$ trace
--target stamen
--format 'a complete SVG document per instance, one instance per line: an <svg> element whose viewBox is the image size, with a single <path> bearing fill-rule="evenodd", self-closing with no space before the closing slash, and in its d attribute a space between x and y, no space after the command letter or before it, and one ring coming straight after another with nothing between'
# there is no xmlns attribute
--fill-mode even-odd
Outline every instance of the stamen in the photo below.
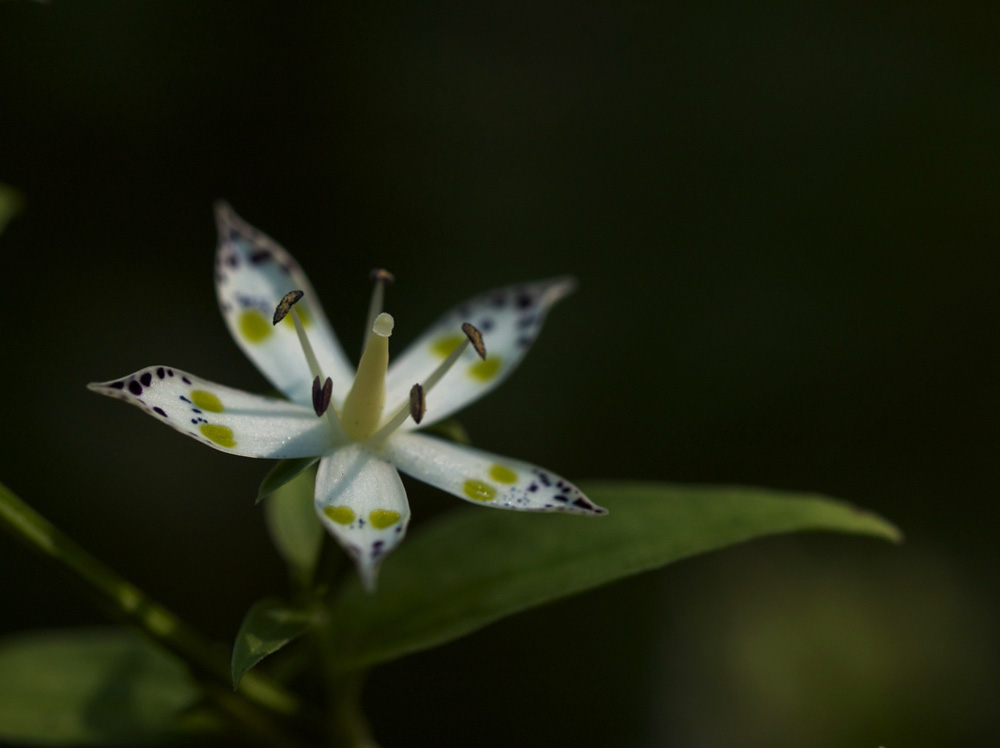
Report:
<svg viewBox="0 0 1000 748"><path fill-rule="evenodd" d="M471 324L467 322L462 324L462 329L470 341L479 357L485 361L486 356L486 351L481 332Z"/></svg>
<svg viewBox="0 0 1000 748"><path fill-rule="evenodd" d="M312 397L314 410L317 416L321 417L329 407L332 394L332 380L328 377L322 387L320 385L320 379L317 375L313 382L313 386Z"/></svg>
<svg viewBox="0 0 1000 748"><path fill-rule="evenodd" d="M298 313L293 307L304 295L304 291L296 290L288 293L282 298L275 310L273 317L273 324L276 325L280 322L291 312L292 318L299 341L311 373L314 377L323 379L322 372L312 347L309 341Z"/></svg>
<svg viewBox="0 0 1000 748"><path fill-rule="evenodd" d="M375 284L371 295L365 331L366 330L365 338L363 342L363 348L367 345L368 331L372 329L376 319L383 310L385 286L394 283L394 275L384 268L375 268L370 273L370 278Z"/></svg>
<svg viewBox="0 0 1000 748"><path fill-rule="evenodd" d="M413 385L410 392L409 407L409 414L418 425L420 423L426 411L426 406L425 393L423 388L419 383Z"/></svg>
<svg viewBox="0 0 1000 748"><path fill-rule="evenodd" d="M292 308L304 295L303 290L294 290L284 295L276 308L273 317L273 326L281 322Z"/></svg>
<svg viewBox="0 0 1000 748"><path fill-rule="evenodd" d="M390 315L383 313L377 316L372 326L370 335L360 361L353 385L344 402L341 414L341 422L348 435L356 441L362 441L369 438L376 430L381 419L385 397L385 378L388 362L388 339L392 332L394 321Z"/></svg>
<svg viewBox="0 0 1000 748"><path fill-rule="evenodd" d="M424 403L424 410L426 410L425 403L426 395L452 367L471 343L480 356L485 358L486 352L481 333L476 327L467 322L462 324L462 330L467 336L432 373L422 384L414 385L410 395L410 401L402 405L393 415L372 437L372 441L384 439L396 430L412 414L413 390L418 387L421 389L421 399ZM414 418L415 422L419 424L423 417L423 410L420 419Z"/></svg>

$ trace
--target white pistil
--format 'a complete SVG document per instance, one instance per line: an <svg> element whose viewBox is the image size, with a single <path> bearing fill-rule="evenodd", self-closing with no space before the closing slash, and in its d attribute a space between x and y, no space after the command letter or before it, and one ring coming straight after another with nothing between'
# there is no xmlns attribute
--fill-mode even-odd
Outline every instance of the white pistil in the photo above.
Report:
<svg viewBox="0 0 1000 748"><path fill-rule="evenodd" d="M420 397L422 409L421 416L426 408L426 396L430 391L454 365L469 346L473 345L477 353L484 360L486 353L482 340L482 333L470 323L463 323L462 329L466 337L432 373L423 383L415 386L421 388ZM411 399L408 399L378 431L371 437L371 441L376 442L383 440L399 428L411 414Z"/></svg>
<svg viewBox="0 0 1000 748"><path fill-rule="evenodd" d="M365 330L365 337L363 341L362 354L368 343L369 332L373 327L377 318L383 311L385 286L393 283L395 279L393 274L383 268L378 268L371 271L370 276L374 283L369 305L367 320Z"/></svg>
<svg viewBox="0 0 1000 748"><path fill-rule="evenodd" d="M375 320L368 340L361 358L352 388L345 399L341 413L341 422L348 435L356 441L366 440L375 432L381 419L385 396L385 379L388 363L388 339L392 332L394 321L390 315L381 312Z"/></svg>

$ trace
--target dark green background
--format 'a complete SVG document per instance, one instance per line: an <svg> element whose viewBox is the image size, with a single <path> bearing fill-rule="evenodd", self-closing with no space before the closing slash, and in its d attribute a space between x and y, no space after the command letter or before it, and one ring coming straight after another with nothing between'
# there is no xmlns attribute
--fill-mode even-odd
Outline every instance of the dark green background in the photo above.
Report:
<svg viewBox="0 0 1000 748"><path fill-rule="evenodd" d="M267 465L223 456L83 387L161 362L251 390L267 386L228 337L214 300L212 200L221 197L291 250L308 270L349 350L360 344L371 266L386 266L398 276L386 306L398 321L392 343L402 346L448 305L491 286L568 272L580 278L580 291L555 310L539 343L510 382L462 415L478 446L543 464L568 476L743 483L822 491L848 498L897 520L909 538L901 549L857 539L805 536L767 541L693 561L502 623L439 651L411 657L373 674L366 703L384 745L879 746L993 745L998 665L994 506L997 496L1000 147L1000 62L996 3L810 2L508 2L504 3L24 2L0 2L0 179L22 189L28 205L0 239L0 297L3 303L0 478L83 544L210 633L229 641L254 597L283 591L284 577L252 499ZM0 543L0 626L5 631L102 620L71 583L4 538ZM408 482L416 522L455 506L448 497Z"/></svg>

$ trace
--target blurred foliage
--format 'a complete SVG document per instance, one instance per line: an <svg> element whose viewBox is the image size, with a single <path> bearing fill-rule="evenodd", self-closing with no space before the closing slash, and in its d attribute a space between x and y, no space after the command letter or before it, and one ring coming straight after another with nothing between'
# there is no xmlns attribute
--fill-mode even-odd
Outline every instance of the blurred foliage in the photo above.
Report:
<svg viewBox="0 0 1000 748"><path fill-rule="evenodd" d="M5 738L29 744L90 745L98 743L143 744L159 742L165 733L182 731L181 714L196 704L199 690L181 663L130 631L115 629L95 629L91 630L32 632L0 642L0 669L5 675L0 681L0 720Z"/></svg>
<svg viewBox="0 0 1000 748"><path fill-rule="evenodd" d="M10 186L0 183L0 235L5 230L9 221L23 209L23 197L17 190Z"/></svg>

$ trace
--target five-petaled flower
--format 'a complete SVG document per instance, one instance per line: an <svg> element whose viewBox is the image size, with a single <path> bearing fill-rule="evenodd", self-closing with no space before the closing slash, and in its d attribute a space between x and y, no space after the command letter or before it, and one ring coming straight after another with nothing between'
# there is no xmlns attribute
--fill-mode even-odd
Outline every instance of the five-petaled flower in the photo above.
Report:
<svg viewBox="0 0 1000 748"><path fill-rule="evenodd" d="M549 308L573 289L572 279L561 278L506 287L472 298L444 315L388 367L388 342L394 319L381 311L384 283L392 278L386 271L374 271L375 289L369 311L367 338L357 372L344 353L302 269L282 247L238 217L226 203L216 208L219 235L215 279L220 308L235 341L287 400L253 394L216 384L170 366L151 366L120 379L88 385L94 391L125 400L185 434L223 451L256 458L318 458L314 505L321 523L356 561L364 585L372 591L380 562L403 538L411 514L397 469L475 504L519 510L600 515L606 513L564 478L530 464L418 433L414 429L436 423L493 388L513 371L537 336Z"/></svg>

